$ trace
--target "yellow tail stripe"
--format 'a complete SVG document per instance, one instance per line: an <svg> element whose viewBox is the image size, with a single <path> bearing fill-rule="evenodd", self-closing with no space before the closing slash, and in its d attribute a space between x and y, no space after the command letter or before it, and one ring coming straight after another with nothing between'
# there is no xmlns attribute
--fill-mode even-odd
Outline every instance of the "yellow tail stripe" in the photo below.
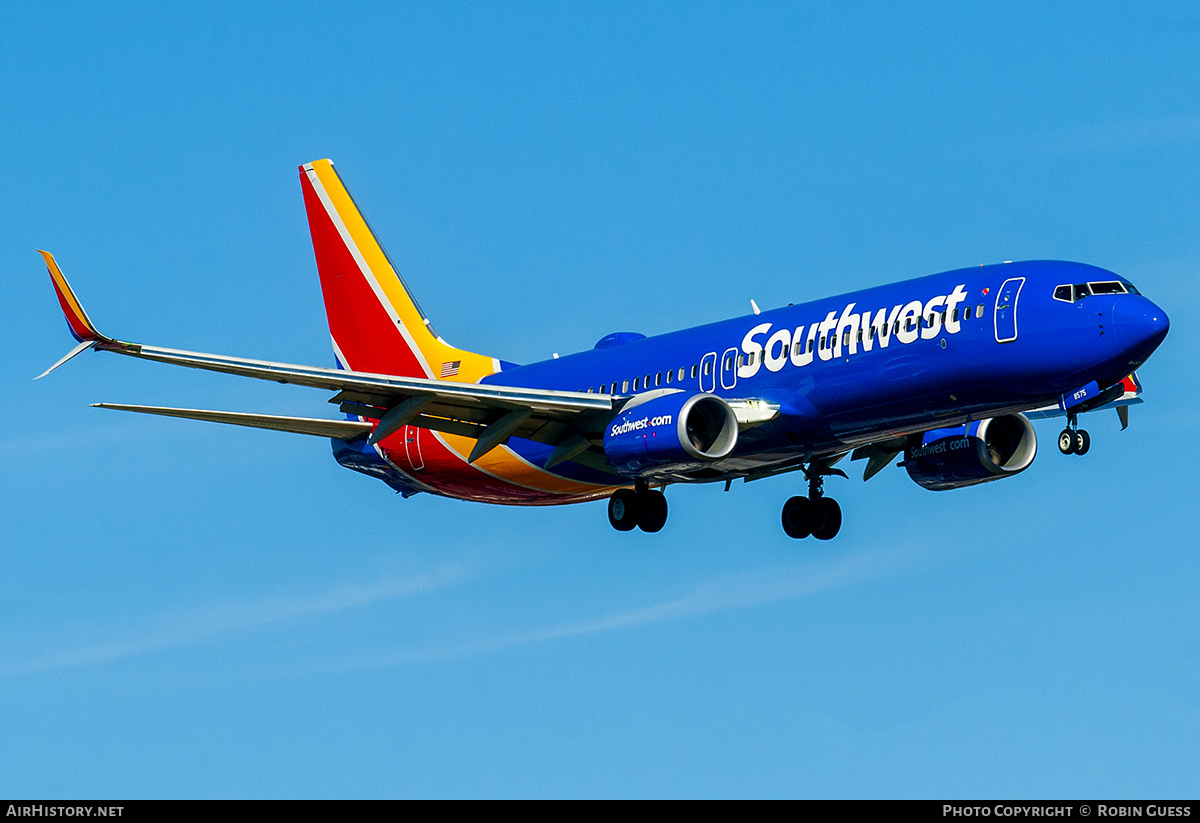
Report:
<svg viewBox="0 0 1200 823"><path fill-rule="evenodd" d="M329 160L318 160L309 164L324 189L329 200L369 270L363 274L373 279L421 353L430 371L429 377L439 378L442 363L459 361L458 374L445 378L458 382L474 382L496 371L494 360L490 357L455 348L438 339L430 332L427 323L392 264Z"/></svg>

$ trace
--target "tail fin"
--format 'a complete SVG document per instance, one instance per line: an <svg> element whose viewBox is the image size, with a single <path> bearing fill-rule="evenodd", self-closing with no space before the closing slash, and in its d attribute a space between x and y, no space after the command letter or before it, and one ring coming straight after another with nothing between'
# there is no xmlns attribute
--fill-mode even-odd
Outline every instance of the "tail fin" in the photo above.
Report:
<svg viewBox="0 0 1200 823"><path fill-rule="evenodd" d="M499 363L492 358L458 349L437 337L329 160L319 160L300 166L300 177L330 331L338 360L344 368L366 372L471 382L499 370Z"/></svg>

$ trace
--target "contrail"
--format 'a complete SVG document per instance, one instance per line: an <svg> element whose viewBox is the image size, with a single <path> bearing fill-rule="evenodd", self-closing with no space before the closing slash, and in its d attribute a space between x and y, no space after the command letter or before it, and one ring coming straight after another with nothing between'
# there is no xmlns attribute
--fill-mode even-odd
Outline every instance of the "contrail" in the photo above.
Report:
<svg viewBox="0 0 1200 823"><path fill-rule="evenodd" d="M407 665L486 654L513 647L622 630L636 626L700 616L719 612L752 607L814 594L877 577L911 562L917 555L913 552L887 552L845 558L819 568L806 565L712 580L683 596L656 604L586 620L490 638L477 642L429 650L403 650L381 655L335 663L329 668L338 669L375 668Z"/></svg>
<svg viewBox="0 0 1200 823"><path fill-rule="evenodd" d="M223 636L247 632L313 615L332 613L431 591L457 583L467 576L467 568L450 566L408 578L387 578L364 584L342 584L324 591L307 593L293 592L277 593L254 599L158 613L138 622L155 628L131 630L108 639L46 654L0 668L0 678L102 663L205 642Z"/></svg>

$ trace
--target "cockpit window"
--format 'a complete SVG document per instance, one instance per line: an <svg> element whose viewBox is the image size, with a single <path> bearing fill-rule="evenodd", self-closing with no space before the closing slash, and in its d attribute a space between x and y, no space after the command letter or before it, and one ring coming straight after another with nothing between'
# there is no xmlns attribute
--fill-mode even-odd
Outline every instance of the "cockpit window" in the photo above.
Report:
<svg viewBox="0 0 1200 823"><path fill-rule="evenodd" d="M1054 299L1066 302L1075 302L1091 295L1123 294L1127 292L1135 294L1140 294L1132 285L1128 285L1119 281L1101 281L1096 282L1057 286L1053 292Z"/></svg>

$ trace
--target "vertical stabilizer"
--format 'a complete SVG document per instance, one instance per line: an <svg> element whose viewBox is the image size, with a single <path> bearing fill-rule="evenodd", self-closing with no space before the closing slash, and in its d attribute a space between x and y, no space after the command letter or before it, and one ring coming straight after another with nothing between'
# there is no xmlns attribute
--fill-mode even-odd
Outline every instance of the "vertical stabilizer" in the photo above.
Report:
<svg viewBox="0 0 1200 823"><path fill-rule="evenodd" d="M300 177L331 336L338 360L346 368L357 371L467 382L474 382L500 368L493 358L457 349L437 337L329 160L319 160L300 166Z"/></svg>

